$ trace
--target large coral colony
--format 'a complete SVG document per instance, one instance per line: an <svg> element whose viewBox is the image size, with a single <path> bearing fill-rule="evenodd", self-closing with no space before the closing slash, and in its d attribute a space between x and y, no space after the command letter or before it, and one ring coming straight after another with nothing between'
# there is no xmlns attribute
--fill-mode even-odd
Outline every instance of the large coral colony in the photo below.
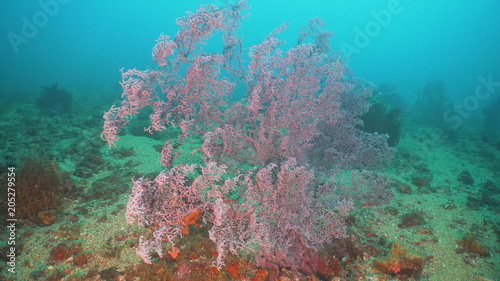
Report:
<svg viewBox="0 0 500 281"><path fill-rule="evenodd" d="M166 169L154 179L143 178L135 179L126 212L127 223L136 223L152 229L152 235L141 237L137 252L147 264L153 262L152 252L163 255L162 241L170 243L170 256L178 255L175 239L182 236L188 224L187 217L195 215L211 226L209 238L216 243L218 255L214 263L219 269L223 267L228 251L234 254L241 250L254 252L257 265L266 268L289 268L309 274L320 269L319 249L334 239L345 236L347 214L363 200L379 204L388 202L392 194L385 186L390 181L380 174L362 169L381 169L391 160L394 150L387 145L387 135L363 131L360 116L367 112L372 89L369 84L352 76L340 53L331 52L330 43L331 33L322 29L323 25L319 19L311 19L301 30L296 45L285 51L285 42L277 38L286 28L285 24L272 31L262 43L245 50L238 32L248 6L244 0L221 8L210 5L202 6L196 11L176 20L180 28L174 38L161 34L153 50L155 69L122 71L123 99L118 107L112 107L104 116L105 122L102 137L111 147L116 145L118 134L134 116L146 108L151 108L149 133L178 128L178 138L167 140L162 150L160 162ZM207 53L204 47L215 34L222 34L223 47L221 53ZM189 153L202 155L203 164L186 163L181 155ZM194 151L183 151L183 145L198 137L204 143ZM239 101L235 101L231 94L243 86L247 94Z"/></svg>

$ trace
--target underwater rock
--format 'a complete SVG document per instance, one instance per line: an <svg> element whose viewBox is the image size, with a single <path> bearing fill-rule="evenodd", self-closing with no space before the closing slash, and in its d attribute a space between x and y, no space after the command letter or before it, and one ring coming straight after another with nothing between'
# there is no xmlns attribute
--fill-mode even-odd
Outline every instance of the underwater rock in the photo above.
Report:
<svg viewBox="0 0 500 281"><path fill-rule="evenodd" d="M469 185L473 185L474 183L474 181L471 174L466 170L464 170L458 175L457 180L465 184Z"/></svg>
<svg viewBox="0 0 500 281"><path fill-rule="evenodd" d="M78 267L82 267L88 264L89 260L89 255L84 253L79 255L74 258L73 264Z"/></svg>
<svg viewBox="0 0 500 281"><path fill-rule="evenodd" d="M385 259L374 260L373 267L374 269L386 274L393 276L409 276L418 277L421 273L423 269L424 262L423 258L419 257L415 257L411 255L406 251L402 249L402 246L398 243L394 243L391 249L389 256Z"/></svg>
<svg viewBox="0 0 500 281"><path fill-rule="evenodd" d="M81 168L77 168L73 174L78 177L83 178L88 178L92 177L93 173L92 172L89 168L83 167Z"/></svg>
<svg viewBox="0 0 500 281"><path fill-rule="evenodd" d="M399 215L399 211L396 207L392 206L387 206L385 209L389 214L393 216L397 216Z"/></svg>
<svg viewBox="0 0 500 281"><path fill-rule="evenodd" d="M418 187L427 186L427 182L423 179L418 177L413 177L412 179L412 183L416 186Z"/></svg>
<svg viewBox="0 0 500 281"><path fill-rule="evenodd" d="M79 253L81 250L81 244L79 243L73 243L69 244L62 242L50 251L50 256L49 260L50 260L49 264L57 264L61 263L65 261L72 256Z"/></svg>
<svg viewBox="0 0 500 281"><path fill-rule="evenodd" d="M495 184L491 181L487 181L482 188L482 192L476 193L477 194L467 196L467 201L466 206L473 210L478 210L483 207L489 207L494 209L498 209L500 205L499 201L495 195L497 195L499 191Z"/></svg>
<svg viewBox="0 0 500 281"><path fill-rule="evenodd" d="M475 236L471 233L466 233L461 239L458 243L459 246L464 249L468 252L479 254L481 256L485 257L489 257L490 255L489 251L488 250L484 245L480 244Z"/></svg>
<svg viewBox="0 0 500 281"><path fill-rule="evenodd" d="M414 211L414 212L407 213L403 215L401 219L401 223L397 225L400 228L410 228L416 226L425 224L426 222L423 216L419 213Z"/></svg>
<svg viewBox="0 0 500 281"><path fill-rule="evenodd" d="M500 193L500 188L497 186L496 186L494 182L490 180L487 180L483 185L482 187L483 193L491 194L492 195L496 195Z"/></svg>
<svg viewBox="0 0 500 281"><path fill-rule="evenodd" d="M406 194L412 194L412 190L410 186L407 184L401 184L403 185L398 185L397 190L399 193Z"/></svg>
<svg viewBox="0 0 500 281"><path fill-rule="evenodd" d="M388 240L385 236L381 236L378 241L378 243L377 241L378 245L382 246L386 246L388 242Z"/></svg>
<svg viewBox="0 0 500 281"><path fill-rule="evenodd" d="M34 222L39 225L43 225L48 226L46 225L51 225L56 222L57 218L56 216L57 214L56 210L52 209L49 210L41 211L37 213L34 219Z"/></svg>
<svg viewBox="0 0 500 281"><path fill-rule="evenodd" d="M102 280L118 280L116 279L119 274L120 273L116 270L116 266L114 266L107 269L103 270L99 272L99 276L101 276Z"/></svg>
<svg viewBox="0 0 500 281"><path fill-rule="evenodd" d="M457 206L453 203L449 203L442 205L443 209L448 210L452 210L456 209Z"/></svg>
<svg viewBox="0 0 500 281"><path fill-rule="evenodd" d="M96 166L99 166L104 164L105 162L101 156L99 155L94 154L90 154L84 157L83 163L85 163L86 167L93 168Z"/></svg>

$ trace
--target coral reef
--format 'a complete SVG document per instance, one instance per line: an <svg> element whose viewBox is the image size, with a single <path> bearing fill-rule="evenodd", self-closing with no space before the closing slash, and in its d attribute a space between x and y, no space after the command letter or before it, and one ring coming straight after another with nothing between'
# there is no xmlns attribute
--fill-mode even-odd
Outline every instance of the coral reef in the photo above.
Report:
<svg viewBox="0 0 500 281"><path fill-rule="evenodd" d="M50 86L43 86L39 97L36 98L36 105L38 109L47 114L56 114L69 113L71 110L73 102L72 96L67 90L58 88L58 84L55 83Z"/></svg>

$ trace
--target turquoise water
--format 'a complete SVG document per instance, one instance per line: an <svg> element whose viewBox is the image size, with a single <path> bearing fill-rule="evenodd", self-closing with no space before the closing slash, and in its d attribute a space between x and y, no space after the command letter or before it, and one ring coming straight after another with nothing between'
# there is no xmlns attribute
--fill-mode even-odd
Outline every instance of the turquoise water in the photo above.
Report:
<svg viewBox="0 0 500 281"><path fill-rule="evenodd" d="M288 31L281 37L290 44L294 44L300 28L309 18L316 17L324 20L327 29L335 32L333 43L334 50L349 45L358 49L360 53L353 53L350 65L357 75L376 84L392 83L402 91L410 92L423 86L427 80L439 78L445 81L450 94L460 99L474 91L479 75L498 74L500 37L498 33L499 20L496 14L500 7L497 1L388 1L367 1L252 1L248 4L252 7L242 29L246 46L260 43L270 31L285 22L289 23ZM144 68L150 65L150 51L160 34L173 35L176 31L175 19L181 16L187 11L195 11L203 1L150 1L143 3L132 1L64 1L68 4L57 4L56 12L46 13L38 1L18 2L11 1L2 4L0 31L3 39L0 46L2 83L7 90L14 90L26 87L37 89L42 85L58 82L68 88L108 85L120 80L119 68ZM26 23L23 18L38 24L37 31L23 35L23 28ZM366 32L367 27L369 31L367 43L355 40L359 30ZM12 44L8 37L11 32L26 39L17 44ZM377 21L376 13L381 15L394 5L389 19Z"/></svg>

